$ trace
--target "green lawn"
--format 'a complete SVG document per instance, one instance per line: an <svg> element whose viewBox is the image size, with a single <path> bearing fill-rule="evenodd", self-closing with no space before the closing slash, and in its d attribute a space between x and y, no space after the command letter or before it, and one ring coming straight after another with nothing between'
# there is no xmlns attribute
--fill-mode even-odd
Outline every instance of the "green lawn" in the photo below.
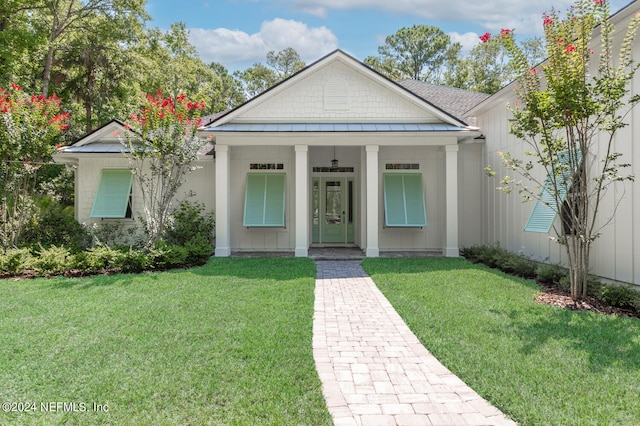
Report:
<svg viewBox="0 0 640 426"><path fill-rule="evenodd" d="M247 425L331 424L331 419L325 405L312 354L312 327L315 266L309 259L212 259L206 266L189 270L137 275L96 276L80 279L0 281L0 402L36 403L36 410L21 414L0 412L0 424L99 424L174 425L224 424ZM108 407L108 411L94 411L93 403ZM75 408L54 403L76 403L76 412L64 411ZM43 403L51 410L44 413Z"/></svg>
<svg viewBox="0 0 640 426"><path fill-rule="evenodd" d="M640 320L633 318L606 316L584 312L574 312L535 303L532 299L538 290L533 282L511 277L497 271L459 259L367 259L362 263L365 269L425 346L446 366L484 397L520 424L529 425L640 425Z"/></svg>

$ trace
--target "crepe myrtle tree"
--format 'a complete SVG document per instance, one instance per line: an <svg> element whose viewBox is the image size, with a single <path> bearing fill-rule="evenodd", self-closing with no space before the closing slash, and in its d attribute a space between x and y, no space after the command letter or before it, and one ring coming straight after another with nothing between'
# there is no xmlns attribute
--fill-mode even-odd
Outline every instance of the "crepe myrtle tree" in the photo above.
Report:
<svg viewBox="0 0 640 426"><path fill-rule="evenodd" d="M510 132L525 144L525 158L516 158L508 152L498 152L506 169L525 179L520 180L508 175L502 177L497 189L509 193L515 190L523 197L523 202L535 200L562 216L560 224L554 225L552 238L565 247L570 275L571 298L578 300L587 296L590 249L613 215L600 219L602 201L614 184L634 179L625 169L630 166L615 149L615 133L627 125L626 115L640 99L629 95L629 85L638 67L631 58L631 48L640 19L637 15L631 19L615 59L613 50L614 28L610 20L609 4L604 0L579 0L562 16L554 10L542 16L547 59L540 67L532 67L515 41L513 31L504 28L497 37L520 75L515 84L517 102L509 107L511 113ZM600 34L600 44L591 40L596 34ZM480 37L485 43L491 36L487 33ZM495 177L495 172L488 166L487 174ZM595 52L591 46L599 46L600 51Z"/></svg>
<svg viewBox="0 0 640 426"><path fill-rule="evenodd" d="M141 195L143 213L141 218L146 232L146 248L152 247L163 237L171 210L171 204L178 190L184 182L186 175L198 168L194 165L198 152L205 143L195 134L201 123L200 115L205 106L203 101L191 102L182 94L175 97L164 97L160 89L154 95L149 94L144 97L140 112L131 115L126 125L126 131L120 138L127 151L126 155Z"/></svg>
<svg viewBox="0 0 640 426"><path fill-rule="evenodd" d="M69 113L61 111L61 101L57 96L29 95L17 84L13 83L7 88L0 88L0 242L3 247L14 246L19 242L24 226L34 212L33 194L36 182L36 174L42 164L50 163L55 149L60 146L60 134L68 129Z"/></svg>

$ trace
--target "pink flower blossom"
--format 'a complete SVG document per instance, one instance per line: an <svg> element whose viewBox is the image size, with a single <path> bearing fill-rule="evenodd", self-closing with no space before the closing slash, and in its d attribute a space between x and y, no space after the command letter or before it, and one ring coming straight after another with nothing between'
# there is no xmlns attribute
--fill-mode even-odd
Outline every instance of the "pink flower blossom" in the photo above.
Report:
<svg viewBox="0 0 640 426"><path fill-rule="evenodd" d="M544 16L543 25L544 27L551 26L554 24L554 20L548 15L545 14Z"/></svg>
<svg viewBox="0 0 640 426"><path fill-rule="evenodd" d="M605 0L594 0L594 3L598 6L603 6Z"/></svg>
<svg viewBox="0 0 640 426"><path fill-rule="evenodd" d="M571 44L567 45L567 46L565 50L565 53L570 53L576 51L576 47Z"/></svg>
<svg viewBox="0 0 640 426"><path fill-rule="evenodd" d="M513 32L509 29L502 29L500 35L504 38L511 35L512 33Z"/></svg>
<svg viewBox="0 0 640 426"><path fill-rule="evenodd" d="M484 43L488 42L491 36L489 32L487 32L478 38Z"/></svg>

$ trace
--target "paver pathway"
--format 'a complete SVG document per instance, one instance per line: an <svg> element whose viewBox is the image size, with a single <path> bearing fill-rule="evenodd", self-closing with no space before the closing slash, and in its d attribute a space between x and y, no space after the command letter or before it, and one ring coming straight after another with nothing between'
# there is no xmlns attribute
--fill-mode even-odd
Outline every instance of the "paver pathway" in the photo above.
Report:
<svg viewBox="0 0 640 426"><path fill-rule="evenodd" d="M360 266L360 261L317 261L318 269L315 292L315 311L313 325L313 351L318 372L323 385L323 392L336 426L351 425L370 425L374 426L395 425L516 425L436 360L422 345Z"/></svg>

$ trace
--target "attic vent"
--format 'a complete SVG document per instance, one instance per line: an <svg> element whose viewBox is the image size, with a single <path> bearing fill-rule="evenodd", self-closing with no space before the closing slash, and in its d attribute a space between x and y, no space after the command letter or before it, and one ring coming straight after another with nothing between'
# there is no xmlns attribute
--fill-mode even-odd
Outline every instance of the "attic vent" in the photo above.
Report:
<svg viewBox="0 0 640 426"><path fill-rule="evenodd" d="M348 85L345 80L338 78L332 78L325 83L324 92L324 106L325 110L349 110L348 93Z"/></svg>

